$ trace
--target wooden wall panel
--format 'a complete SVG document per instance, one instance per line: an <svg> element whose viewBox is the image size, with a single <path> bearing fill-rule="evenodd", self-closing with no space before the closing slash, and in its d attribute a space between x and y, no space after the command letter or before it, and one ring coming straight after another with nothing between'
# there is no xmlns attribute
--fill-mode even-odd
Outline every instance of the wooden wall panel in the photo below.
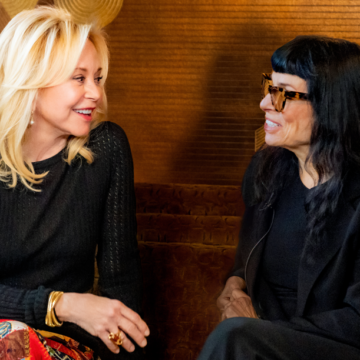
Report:
<svg viewBox="0 0 360 360"><path fill-rule="evenodd" d="M168 183L189 184L238 185L254 151L254 131L264 123L264 116L259 108L260 96L259 82L261 73L271 70L270 57L275 49L300 34L320 34L360 41L360 5L358 1L292 0L164 0L125 0L123 8L116 20L107 27L111 52L111 69L107 87L110 107L109 119L120 124L128 134L134 157L136 182L164 184Z"/></svg>
<svg viewBox="0 0 360 360"><path fill-rule="evenodd" d="M9 16L1 2L0 3L0 33L7 24L10 20L10 16Z"/></svg>
<svg viewBox="0 0 360 360"><path fill-rule="evenodd" d="M111 55L110 75L107 85L109 101L109 119L121 125L128 135L133 153L135 168L135 182L140 183L166 184L171 183L186 184L239 185L245 170L254 152L254 131L263 125L264 117L258 106L260 101L259 84L261 72L271 71L270 58L275 49L299 34L318 34L349 39L360 43L360 4L358 0L155 0L124 0L123 8L115 21L107 26ZM9 19L0 2L0 31ZM38 4L52 4L53 0L39 0Z"/></svg>

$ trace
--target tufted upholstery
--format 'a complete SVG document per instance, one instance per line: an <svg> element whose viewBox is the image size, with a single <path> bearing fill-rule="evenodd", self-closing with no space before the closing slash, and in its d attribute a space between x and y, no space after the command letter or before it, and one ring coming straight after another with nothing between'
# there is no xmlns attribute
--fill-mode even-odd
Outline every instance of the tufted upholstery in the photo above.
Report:
<svg viewBox="0 0 360 360"><path fill-rule="evenodd" d="M239 187L231 186L181 185L168 185L136 184L138 236L144 279L144 307L145 319L150 326L151 336L146 350L148 359L195 360L207 336L219 321L219 313L215 305L216 299L222 289L224 281L233 264L242 214L244 210Z"/></svg>
<svg viewBox="0 0 360 360"><path fill-rule="evenodd" d="M219 322L219 314L215 302L223 286L225 279L233 264L242 215L244 208L241 197L240 187L232 186L135 184L137 204L138 239L142 265L144 288L144 319L149 324L151 332L146 350L146 360L195 360L209 334Z"/></svg>

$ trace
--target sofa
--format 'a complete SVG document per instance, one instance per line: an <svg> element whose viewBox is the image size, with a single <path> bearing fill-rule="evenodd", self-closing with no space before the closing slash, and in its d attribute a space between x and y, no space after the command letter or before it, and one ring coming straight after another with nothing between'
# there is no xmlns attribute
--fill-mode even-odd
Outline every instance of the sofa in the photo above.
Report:
<svg viewBox="0 0 360 360"><path fill-rule="evenodd" d="M236 186L185 185L169 184L136 184L138 239L142 265L144 294L143 308L145 321L149 324L151 332L146 350L146 359L151 360L195 360L209 334L219 322L220 314L216 306L216 300L233 265L242 215L244 210L240 188Z"/></svg>

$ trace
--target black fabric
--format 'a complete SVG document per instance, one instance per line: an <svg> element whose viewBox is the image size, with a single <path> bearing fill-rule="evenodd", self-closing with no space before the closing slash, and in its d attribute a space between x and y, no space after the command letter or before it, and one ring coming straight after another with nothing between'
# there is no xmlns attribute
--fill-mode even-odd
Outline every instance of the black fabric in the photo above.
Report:
<svg viewBox="0 0 360 360"><path fill-rule="evenodd" d="M257 320L257 330L259 334L256 338L252 337L253 345L250 351L255 351L256 359L303 359L336 360L360 358L360 184L360 169L356 167L349 168L344 180L344 186L337 207L332 215L327 218L324 239L318 243L306 242L300 259L297 288L297 302L295 314L289 320L285 315L272 289L264 279L261 268L266 237L272 228L276 214L275 204L256 204L253 183L257 165L257 156L255 155L244 177L242 188L246 209L243 217L234 268L230 276L238 276L244 279L255 310L261 319ZM250 349L237 336L236 324L242 328L240 317L231 321L225 321L206 343L203 355L199 359L225 359L221 354L226 352L222 343L241 353L243 347ZM271 357L256 353L255 348L270 349L276 354ZM254 357L238 356L238 360L254 359ZM301 357L304 350L304 346L308 346L305 357ZM274 341L280 345L268 348ZM289 353L287 345L288 341L292 345ZM227 332L229 322L232 330ZM218 347L222 348L223 352L216 349ZM215 340L221 336L222 341ZM240 334L246 333L240 329ZM341 351L335 351L337 346ZM334 351L327 352L327 348Z"/></svg>
<svg viewBox="0 0 360 360"><path fill-rule="evenodd" d="M140 263L136 238L135 198L133 180L133 166L130 148L125 134L119 126L110 122L105 122L91 132L88 146L93 152L95 159L91 165L79 156L70 166L64 161L62 152L49 159L34 164L36 173L49 172L40 186L41 192L28 191L21 183L14 189L7 188L6 183L0 183L0 318L18 320L36 328L50 330L45 324L48 295L53 290L68 292L86 292L92 288L94 277L94 263L96 248L98 246L97 260L100 274L99 287L102 296L120 300L135 311L140 312L141 296L141 282ZM55 331L74 337L78 341L87 338L84 344L94 348L98 345L102 347L98 340L90 336L73 324L66 324ZM109 360L113 356L105 350L102 357ZM124 350L117 358L127 358Z"/></svg>
<svg viewBox="0 0 360 360"><path fill-rule="evenodd" d="M322 359L327 360L358 360L360 357L360 351L348 345L342 344L329 339L308 333L292 330L275 323L269 321L246 318L233 318L224 321L214 330L207 340L203 349L197 360L318 360Z"/></svg>
<svg viewBox="0 0 360 360"><path fill-rule="evenodd" d="M287 184L279 196L277 201L274 207L276 211L273 224L265 242L263 254L262 269L264 278L269 284L280 304L285 314L289 318L295 315L297 300L297 294L298 272L301 254L304 246L306 234L306 222L305 199L307 194L310 190L305 187L301 181L297 172Z"/></svg>

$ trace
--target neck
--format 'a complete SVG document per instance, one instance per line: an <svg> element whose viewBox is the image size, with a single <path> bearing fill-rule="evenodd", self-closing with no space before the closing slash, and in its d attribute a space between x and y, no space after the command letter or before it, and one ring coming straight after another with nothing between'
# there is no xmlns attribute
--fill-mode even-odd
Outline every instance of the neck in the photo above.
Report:
<svg viewBox="0 0 360 360"><path fill-rule="evenodd" d="M47 131L43 128L41 132L37 127L36 121L34 124L29 127L25 135L24 141L22 146L24 159L31 162L35 162L44 160L49 158L55 155L65 148L67 143L68 135L61 134L57 134L52 131Z"/></svg>
<svg viewBox="0 0 360 360"><path fill-rule="evenodd" d="M310 161L306 163L306 166L304 161L300 161L298 157L299 162L299 166L300 178L302 182L306 187L310 189L318 185L319 177L311 162Z"/></svg>
<svg viewBox="0 0 360 360"><path fill-rule="evenodd" d="M298 159L299 167L299 172L300 178L303 184L309 189L314 187L318 185L319 177L313 165L310 160L306 162L307 157L309 152L309 148L305 149L297 150L296 151L292 150Z"/></svg>

